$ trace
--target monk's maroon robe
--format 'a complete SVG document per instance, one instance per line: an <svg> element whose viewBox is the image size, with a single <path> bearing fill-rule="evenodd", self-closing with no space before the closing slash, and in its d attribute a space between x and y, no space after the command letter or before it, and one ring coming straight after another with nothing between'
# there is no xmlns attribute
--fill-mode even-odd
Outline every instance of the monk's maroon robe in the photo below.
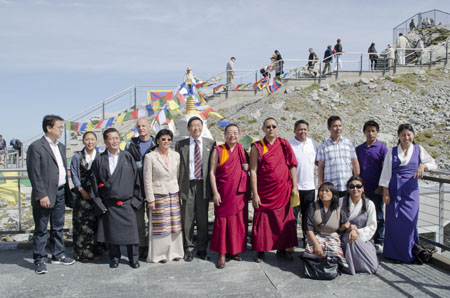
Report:
<svg viewBox="0 0 450 298"><path fill-rule="evenodd" d="M248 201L248 172L242 169L242 164L247 162L248 159L247 154L241 144L237 143L233 151L225 144L214 148L218 153L218 165L216 171L216 184L222 201L219 207L215 205L215 218L213 232L210 244L210 249L222 254L230 254L234 255L242 252L246 250L246 244L248 220L248 211L247 207Z"/></svg>
<svg viewBox="0 0 450 298"><path fill-rule="evenodd" d="M252 236L252 246L254 251L268 251L276 249L284 249L298 245L296 229L292 208L290 208L289 199L293 185L289 168L297 166L297 162L293 151L287 140L278 137L272 145L264 138L263 140L253 143L258 152L257 184L258 192L261 202L261 206L254 211Z"/></svg>

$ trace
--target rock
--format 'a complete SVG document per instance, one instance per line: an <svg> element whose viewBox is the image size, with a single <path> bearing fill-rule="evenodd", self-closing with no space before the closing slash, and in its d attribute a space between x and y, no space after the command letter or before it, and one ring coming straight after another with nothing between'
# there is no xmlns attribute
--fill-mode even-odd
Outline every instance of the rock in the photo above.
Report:
<svg viewBox="0 0 450 298"><path fill-rule="evenodd" d="M443 71L446 75L447 73L448 75L449 71L448 69L444 69Z"/></svg>
<svg viewBox="0 0 450 298"><path fill-rule="evenodd" d="M285 92L287 93L291 93L295 91L295 88L293 87L290 87L286 88Z"/></svg>
<svg viewBox="0 0 450 298"><path fill-rule="evenodd" d="M299 86L297 86L293 89L296 91L302 91L303 89L303 87Z"/></svg>
<svg viewBox="0 0 450 298"><path fill-rule="evenodd" d="M418 70L413 73L416 75L425 75L425 71L423 70Z"/></svg>
<svg viewBox="0 0 450 298"><path fill-rule="evenodd" d="M320 86L320 90L321 89L326 91L329 90L330 86L327 84L321 84Z"/></svg>
<svg viewBox="0 0 450 298"><path fill-rule="evenodd" d="M369 80L366 78L361 78L360 81L362 84L369 84Z"/></svg>
<svg viewBox="0 0 450 298"><path fill-rule="evenodd" d="M372 89L370 90L375 89L379 86L376 84L370 84L368 87L368 89Z"/></svg>
<svg viewBox="0 0 450 298"><path fill-rule="evenodd" d="M6 201L6 199L0 197L0 208L8 207L9 203L8 205L8 201Z"/></svg>
<svg viewBox="0 0 450 298"><path fill-rule="evenodd" d="M337 84L339 84L339 85L344 87L349 86L352 84L348 81L344 79L345 80L343 80Z"/></svg>
<svg viewBox="0 0 450 298"><path fill-rule="evenodd" d="M13 241L20 242L26 242L30 240L30 238L31 234L18 234L13 237Z"/></svg>

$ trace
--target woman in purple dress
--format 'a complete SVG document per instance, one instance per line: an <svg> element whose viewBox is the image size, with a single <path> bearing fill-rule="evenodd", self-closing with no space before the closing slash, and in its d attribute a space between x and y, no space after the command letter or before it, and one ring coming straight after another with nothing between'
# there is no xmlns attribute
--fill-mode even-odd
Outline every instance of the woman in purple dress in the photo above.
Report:
<svg viewBox="0 0 450 298"><path fill-rule="evenodd" d="M404 262L412 262L417 259L413 254L413 248L414 244L419 242L419 238L417 226L419 207L419 190L418 179L422 178L425 170L432 170L437 168L436 164L433 158L427 153L423 147L414 143L414 130L411 124L401 124L398 129L398 134L399 144L388 151L385 158L379 185L383 187L384 191L384 201L386 205L385 239L383 256L396 260Z"/></svg>

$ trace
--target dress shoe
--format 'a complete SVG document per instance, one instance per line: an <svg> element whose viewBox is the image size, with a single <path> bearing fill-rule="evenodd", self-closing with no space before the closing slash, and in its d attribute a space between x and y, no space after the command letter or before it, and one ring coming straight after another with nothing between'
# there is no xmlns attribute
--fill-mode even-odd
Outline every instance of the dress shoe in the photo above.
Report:
<svg viewBox="0 0 450 298"><path fill-rule="evenodd" d="M228 254L227 253L226 257L228 260L241 261L243 260L242 257L237 254L234 255Z"/></svg>
<svg viewBox="0 0 450 298"><path fill-rule="evenodd" d="M140 267L140 263L137 261L135 262L130 262L130 267L133 267L131 268L136 269Z"/></svg>
<svg viewBox="0 0 450 298"><path fill-rule="evenodd" d="M260 263L264 261L265 257L265 253L263 252L258 252L256 253L255 262Z"/></svg>
<svg viewBox="0 0 450 298"><path fill-rule="evenodd" d="M181 258L179 257L177 257L172 260L177 262L181 260Z"/></svg>
<svg viewBox="0 0 450 298"><path fill-rule="evenodd" d="M223 269L225 266L226 261L225 254L220 254L217 261L216 268L221 269Z"/></svg>
<svg viewBox="0 0 450 298"><path fill-rule="evenodd" d="M280 250L277 250L276 255L277 257L287 260L291 260L289 261L293 260L293 255L290 253L289 253L284 249Z"/></svg>
<svg viewBox="0 0 450 298"><path fill-rule="evenodd" d="M197 250L197 255L200 259L204 260L208 260L209 259L209 255L208 257L206 250L199 250L198 252Z"/></svg>
<svg viewBox="0 0 450 298"><path fill-rule="evenodd" d="M184 256L184 260L187 262L191 262L193 259L193 255L192 251L186 251Z"/></svg>
<svg viewBox="0 0 450 298"><path fill-rule="evenodd" d="M113 268L117 268L119 265L119 261L114 260L113 259L110 263L109 267L115 269Z"/></svg>
<svg viewBox="0 0 450 298"><path fill-rule="evenodd" d="M166 259L162 259L164 260L160 260L159 263L164 264L168 262L168 260Z"/></svg>

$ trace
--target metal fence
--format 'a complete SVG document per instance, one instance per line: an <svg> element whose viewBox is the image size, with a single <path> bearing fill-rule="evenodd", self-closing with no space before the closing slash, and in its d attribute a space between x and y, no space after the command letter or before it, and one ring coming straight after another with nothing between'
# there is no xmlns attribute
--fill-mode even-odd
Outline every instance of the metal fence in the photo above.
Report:
<svg viewBox="0 0 450 298"><path fill-rule="evenodd" d="M435 27L439 25L450 25L450 13L445 12L440 10L435 9L424 12L421 12L416 14L393 28L393 44L395 44L398 37L399 33L405 35L410 32L413 28L411 21L413 22L415 28L420 28L418 29L427 28L431 28Z"/></svg>
<svg viewBox="0 0 450 298"><path fill-rule="evenodd" d="M13 149L8 149L6 150L0 150L0 167L7 168L12 168L23 167L24 165L24 157L22 153L21 155L22 148L21 151Z"/></svg>

